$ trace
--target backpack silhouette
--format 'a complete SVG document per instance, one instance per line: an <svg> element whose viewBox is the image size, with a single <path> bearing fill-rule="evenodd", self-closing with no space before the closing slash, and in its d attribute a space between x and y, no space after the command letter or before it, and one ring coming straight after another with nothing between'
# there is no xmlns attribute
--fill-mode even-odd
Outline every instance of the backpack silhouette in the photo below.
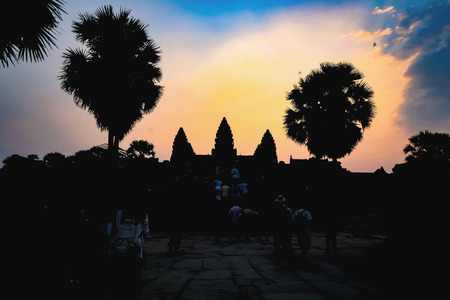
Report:
<svg viewBox="0 0 450 300"><path fill-rule="evenodd" d="M293 217L293 221L292 221L294 229L301 230L309 229L309 223L311 219L308 218L308 214L310 218L310 213L308 210L302 209L300 209L295 212Z"/></svg>
<svg viewBox="0 0 450 300"><path fill-rule="evenodd" d="M132 220L127 218L123 221L119 227L114 243L114 247L117 252L123 254L127 253L136 252L139 245L139 239L136 226Z"/></svg>

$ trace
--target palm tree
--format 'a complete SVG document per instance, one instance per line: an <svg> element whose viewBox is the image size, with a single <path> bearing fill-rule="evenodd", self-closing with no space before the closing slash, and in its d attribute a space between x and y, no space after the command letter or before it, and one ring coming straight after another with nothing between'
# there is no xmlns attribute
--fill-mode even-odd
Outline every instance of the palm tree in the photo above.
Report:
<svg viewBox="0 0 450 300"><path fill-rule="evenodd" d="M306 145L310 153L318 158L328 157L334 161L350 153L362 138L363 131L369 127L375 115L375 106L372 100L373 92L370 86L362 80L364 75L350 63L341 62L337 64L329 63L321 63L319 69L310 72L305 79L301 78L298 84L288 93L287 98L294 108L288 108L284 116L284 127L288 137L300 144Z"/></svg>
<svg viewBox="0 0 450 300"><path fill-rule="evenodd" d="M29 61L36 62L44 60L44 57L48 55L48 50L56 46L55 41L55 36L58 22L62 20L62 14L66 13L63 9L64 0L15 1L7 1L2 3L2 11L4 15L6 14L19 12L22 18L17 17L13 18L3 16L0 20L1 35L0 44L0 63L4 68L19 61Z"/></svg>
<svg viewBox="0 0 450 300"><path fill-rule="evenodd" d="M440 171L450 172L450 135L446 133L433 133L426 130L409 138L409 144L402 151L407 155L405 159L410 165L422 168L429 168Z"/></svg>
<svg viewBox="0 0 450 300"><path fill-rule="evenodd" d="M127 149L127 153L128 157L133 158L137 158L142 159L147 158L147 155L150 159L155 157L154 145L144 140L136 140L131 143L129 148Z"/></svg>
<svg viewBox="0 0 450 300"><path fill-rule="evenodd" d="M141 21L130 16L130 10L121 9L118 14L114 14L112 6L108 5L97 9L93 15L88 13L79 15L79 21L73 23L72 27L77 40L85 45L87 49L69 49L63 54L64 62L60 77L62 89L73 96L75 104L93 114L100 129L108 131L108 148L113 156L117 156L120 141L129 133L137 122L154 109L162 94L162 87L157 84L160 80L162 75L160 70L156 65L160 60L159 49L146 33L146 26Z"/></svg>

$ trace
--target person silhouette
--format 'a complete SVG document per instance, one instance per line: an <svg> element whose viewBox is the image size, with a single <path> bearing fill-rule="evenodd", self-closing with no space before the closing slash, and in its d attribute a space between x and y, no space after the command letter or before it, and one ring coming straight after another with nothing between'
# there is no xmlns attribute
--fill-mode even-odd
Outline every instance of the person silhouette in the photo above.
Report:
<svg viewBox="0 0 450 300"><path fill-rule="evenodd" d="M297 238L298 245L301 251L300 255L300 259L303 261L306 261L308 252L311 247L311 233L310 226L311 228L312 217L310 211L303 208L299 208L301 209L296 210L292 218L293 228Z"/></svg>
<svg viewBox="0 0 450 300"><path fill-rule="evenodd" d="M291 235L291 231L292 211L286 204L286 198L282 195L278 195L275 200L272 213L273 229L273 238L274 254L276 255L285 254L292 255Z"/></svg>

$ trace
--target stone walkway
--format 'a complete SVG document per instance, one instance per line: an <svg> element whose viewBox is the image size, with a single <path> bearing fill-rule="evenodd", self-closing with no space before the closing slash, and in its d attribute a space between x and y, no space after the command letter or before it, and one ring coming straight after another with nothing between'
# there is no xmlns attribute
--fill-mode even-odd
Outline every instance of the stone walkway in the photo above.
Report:
<svg viewBox="0 0 450 300"><path fill-rule="evenodd" d="M222 243L215 242L213 237L202 235L183 235L180 255L167 255L168 236L164 234L153 234L145 243L146 260L142 273L139 299L190 299L195 300L210 299L254 299L277 300L303 299L308 300L341 299L389 299L379 267L369 259L372 251L383 244L383 237L356 237L347 233L338 234L339 257L331 259L324 256L325 239L322 232L313 232L312 246L307 263L299 262L299 250L293 237L295 257L273 257L272 252L272 237L267 240L264 236L260 242L254 237L251 241L230 243L228 238L222 239Z"/></svg>

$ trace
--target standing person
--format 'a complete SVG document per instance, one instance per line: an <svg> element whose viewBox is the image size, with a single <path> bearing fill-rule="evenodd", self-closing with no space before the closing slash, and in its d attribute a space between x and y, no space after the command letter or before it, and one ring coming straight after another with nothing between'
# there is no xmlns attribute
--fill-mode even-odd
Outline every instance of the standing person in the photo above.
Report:
<svg viewBox="0 0 450 300"><path fill-rule="evenodd" d="M147 212L145 215L145 217L143 225L143 238L148 238L150 236L150 232L149 217Z"/></svg>
<svg viewBox="0 0 450 300"><path fill-rule="evenodd" d="M328 193L324 193L320 196L321 206L322 208L323 228L325 235L325 239L326 255L333 257L337 255L337 243L336 238L340 225L340 217L339 217L341 209L338 199L344 199L341 188L337 184L326 190L330 191ZM330 195L332 191L333 195Z"/></svg>
<svg viewBox="0 0 450 300"><path fill-rule="evenodd" d="M230 187L231 204L232 202L233 204L238 206L242 205L241 196L241 192L238 184L236 183L232 183Z"/></svg>
<svg viewBox="0 0 450 300"><path fill-rule="evenodd" d="M296 234L298 244L301 252L300 255L300 259L305 262L308 252L311 247L311 233L310 226L312 221L312 217L310 211L303 208L299 208L294 214L292 220L293 225L293 229Z"/></svg>
<svg viewBox="0 0 450 300"><path fill-rule="evenodd" d="M114 281L113 285L116 290L117 294L121 297L133 298L138 295L140 282L141 269L143 258L142 229L142 224L143 220L135 207L126 207L125 209L117 211L116 217L117 233L114 244L115 250L115 256Z"/></svg>
<svg viewBox="0 0 450 300"><path fill-rule="evenodd" d="M241 203L248 205L249 192L247 187L247 183L240 181L237 185L239 188Z"/></svg>
<svg viewBox="0 0 450 300"><path fill-rule="evenodd" d="M242 230L242 234L243 232L246 241L251 241L250 236L250 235L255 234L257 229L256 227L258 224L257 219L259 215L259 212L257 212L248 208L242 208L241 218L240 223L240 227Z"/></svg>
<svg viewBox="0 0 450 300"><path fill-rule="evenodd" d="M227 182L224 182L221 188L221 199L226 203L228 203L230 196L230 187Z"/></svg>
<svg viewBox="0 0 450 300"><path fill-rule="evenodd" d="M232 180L238 180L240 179L240 175L239 171L236 166L234 166L231 171L230 174Z"/></svg>
<svg viewBox="0 0 450 300"><path fill-rule="evenodd" d="M230 192L230 188L224 181L219 192L216 189L216 200L213 205L213 210L214 214L212 216L211 223L215 225L214 231L215 241L216 242L220 243L221 239L225 232L225 229L228 224L228 217L230 201L229 200ZM217 192L221 193L220 194L220 198L217 198Z"/></svg>
<svg viewBox="0 0 450 300"><path fill-rule="evenodd" d="M273 232L274 236L273 240L274 246L274 255L285 254L292 254L291 235L291 231L292 211L286 204L286 198L282 195L278 195L275 200L275 204L273 208L272 216L273 226Z"/></svg>
<svg viewBox="0 0 450 300"><path fill-rule="evenodd" d="M240 231L239 224L239 220L242 210L242 208L236 204L230 209L229 214L231 217L231 223L230 227L231 233L230 240L233 235L235 237L236 241L240 240L240 236L239 229Z"/></svg>
<svg viewBox="0 0 450 300"><path fill-rule="evenodd" d="M338 229L339 219L336 211L331 207L325 207L324 225L324 229L326 246L326 256L337 256L337 243L336 238Z"/></svg>
<svg viewBox="0 0 450 300"><path fill-rule="evenodd" d="M187 225L187 221L185 217L184 211L186 208L184 204L186 200L185 199L190 195L191 183L187 175L183 174L174 181L167 195L166 204L162 213L167 225L169 235L168 250L168 254L179 254L179 248L181 244L183 228L184 230Z"/></svg>
<svg viewBox="0 0 450 300"><path fill-rule="evenodd" d="M215 190L216 200L221 200L221 191L222 193L221 189L222 181L220 179L216 179L215 182Z"/></svg>
<svg viewBox="0 0 450 300"><path fill-rule="evenodd" d="M140 260L144 259L143 258L143 227L144 219L139 216L136 212L129 208L125 209L119 209L116 214L116 224L117 232L116 237L114 242L116 248L115 250L123 256L134 256L135 253Z"/></svg>
<svg viewBox="0 0 450 300"><path fill-rule="evenodd" d="M247 183L243 182L242 182L238 183L238 184L241 196L244 195L248 194Z"/></svg>
<svg viewBox="0 0 450 300"><path fill-rule="evenodd" d="M181 243L182 236L182 232L181 228L183 223L183 206L181 200L175 200L173 210L170 214L169 231L169 240L168 244L169 250L169 254L176 254L174 255L180 254L179 250Z"/></svg>

